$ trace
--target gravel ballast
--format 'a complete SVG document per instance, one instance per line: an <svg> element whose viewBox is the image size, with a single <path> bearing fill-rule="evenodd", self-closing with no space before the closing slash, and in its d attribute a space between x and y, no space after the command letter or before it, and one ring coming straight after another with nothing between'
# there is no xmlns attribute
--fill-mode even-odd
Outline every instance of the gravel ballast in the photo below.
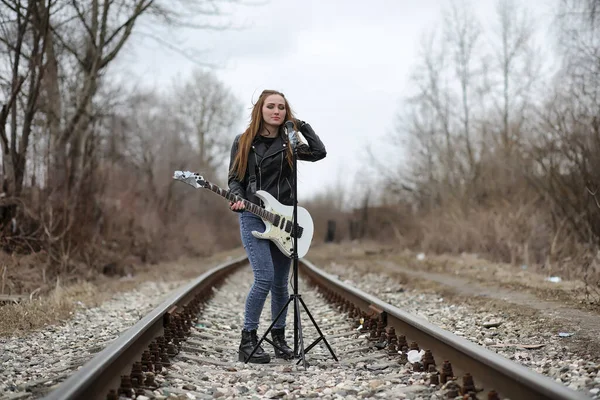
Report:
<svg viewBox="0 0 600 400"><path fill-rule="evenodd" d="M243 305L252 277L249 267L228 280L217 292L193 331L192 337L175 359L166 376L156 376L160 387L147 393L147 398L284 398L388 398L439 399L444 394L440 388L429 387L427 373L411 371L410 365L390 360L382 353L368 351L370 343L352 327L346 316L320 300L320 296L301 281L301 292L310 310L341 361L335 364L323 344L316 346L307 358L311 364L307 371L291 362L277 360L267 365L244 364L236 360L243 314ZM569 337L561 337L540 318L524 323L505 311L496 313L450 302L440 296L413 291L386 275L361 272L359 268L332 263L320 267L360 289L396 306L501 354L510 359L529 367L595 399L600 399L600 379L598 358L591 355L579 356L569 351ZM0 398L38 398L87 361L164 299L166 294L183 282L161 283L149 282L130 292L120 294L98 307L88 308L82 303L71 320L60 326L53 326L26 336L1 339ZM304 314L305 336L308 344L318 335ZM268 327L271 300L267 298L259 334ZM272 347L265 342L264 348L273 355ZM291 311L288 315L288 326L292 323ZM292 334L288 331L288 344Z"/></svg>

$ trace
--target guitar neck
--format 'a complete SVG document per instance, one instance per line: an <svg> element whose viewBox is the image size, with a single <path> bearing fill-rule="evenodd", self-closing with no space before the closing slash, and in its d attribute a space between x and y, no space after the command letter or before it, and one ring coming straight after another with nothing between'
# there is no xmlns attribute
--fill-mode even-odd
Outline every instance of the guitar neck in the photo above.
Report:
<svg viewBox="0 0 600 400"><path fill-rule="evenodd" d="M247 200L235 195L229 191L223 189L216 185L206 181L206 187L208 189L232 202L242 201L244 204L245 210L250 212L275 224L275 214L274 214L255 204Z"/></svg>

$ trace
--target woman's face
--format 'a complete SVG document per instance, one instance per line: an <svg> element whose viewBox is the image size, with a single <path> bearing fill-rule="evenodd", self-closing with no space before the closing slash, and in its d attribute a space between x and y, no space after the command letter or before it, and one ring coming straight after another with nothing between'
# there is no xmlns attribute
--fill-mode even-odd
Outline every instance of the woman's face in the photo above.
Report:
<svg viewBox="0 0 600 400"><path fill-rule="evenodd" d="M275 94L267 96L262 108L262 113L264 122L269 125L278 126L282 124L285 119L286 114L285 101L281 95Z"/></svg>

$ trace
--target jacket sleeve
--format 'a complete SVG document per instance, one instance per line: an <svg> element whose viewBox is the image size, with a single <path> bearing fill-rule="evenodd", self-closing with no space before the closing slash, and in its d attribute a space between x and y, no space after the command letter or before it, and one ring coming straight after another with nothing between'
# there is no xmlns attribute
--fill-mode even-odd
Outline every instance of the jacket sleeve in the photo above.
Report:
<svg viewBox="0 0 600 400"><path fill-rule="evenodd" d="M239 139L241 135L238 135L234 140L232 145L229 164L228 180L228 184L230 192L245 199L246 199L246 195L243 181L240 181L235 174L231 170L233 165L234 159L237 153L238 147Z"/></svg>
<svg viewBox="0 0 600 400"><path fill-rule="evenodd" d="M309 124L298 119L295 124L306 139L308 143L299 143L297 149L298 160L309 161L314 162L325 158L327 153L325 146Z"/></svg>

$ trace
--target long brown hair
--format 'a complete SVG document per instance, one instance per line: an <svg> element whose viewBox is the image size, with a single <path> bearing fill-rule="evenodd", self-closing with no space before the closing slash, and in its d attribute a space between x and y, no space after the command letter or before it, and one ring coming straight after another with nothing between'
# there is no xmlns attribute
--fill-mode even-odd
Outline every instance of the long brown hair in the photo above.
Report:
<svg viewBox="0 0 600 400"><path fill-rule="evenodd" d="M297 129L294 116L288 102L283 93L275 90L264 90L259 97L252 110L250 123L239 139L237 154L235 156L231 171L234 172L238 179L242 180L245 176L250 148L255 137L261 131L263 124L262 108L267 97L271 95L279 95L283 97L285 103L286 115L283 124L290 119L294 124L294 129ZM287 146L287 159L291 168L293 166L292 151L291 146Z"/></svg>

